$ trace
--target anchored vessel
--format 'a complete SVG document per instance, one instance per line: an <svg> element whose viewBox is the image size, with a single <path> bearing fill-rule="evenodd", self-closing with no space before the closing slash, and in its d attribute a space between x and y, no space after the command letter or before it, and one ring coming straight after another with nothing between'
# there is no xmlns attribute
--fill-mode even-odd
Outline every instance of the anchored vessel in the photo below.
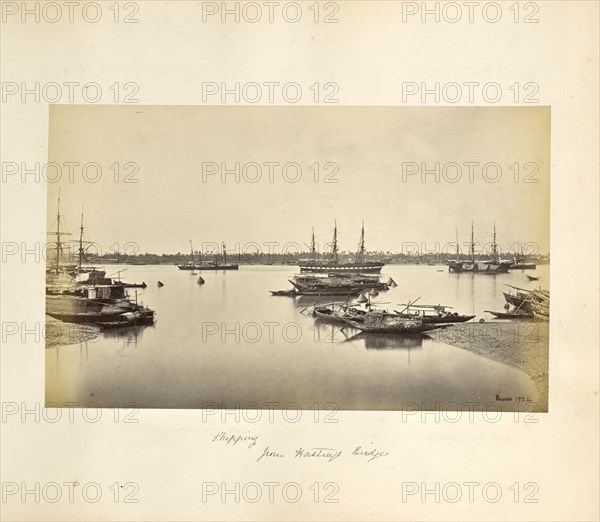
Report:
<svg viewBox="0 0 600 522"><path fill-rule="evenodd" d="M223 263L220 263L217 255L216 254L213 261L202 261L202 254L200 254L200 262L196 264L192 242L190 239L191 255L191 261L185 264L177 265L180 270L239 270L239 264L227 264L227 255L225 243L222 243Z"/></svg>
<svg viewBox="0 0 600 522"><path fill-rule="evenodd" d="M364 332L375 333L398 334L414 334L445 327L446 325L428 323L424 323L421 319L409 319L381 312L370 311L365 314L361 317L341 317L341 320L348 325Z"/></svg>
<svg viewBox="0 0 600 522"><path fill-rule="evenodd" d="M324 277L315 275L299 275L290 280L295 290L295 295L358 295L367 290L386 290L389 288L387 284L380 281L378 276L358 274L341 274L333 272Z"/></svg>
<svg viewBox="0 0 600 522"><path fill-rule="evenodd" d="M394 313L389 313L385 311L373 310L369 309L364 310L352 305L336 305L333 304L314 308L313 315L318 319L325 320L331 322L344 324L365 332L372 333L405 334L416 334L435 329L444 327L444 325L429 323L425 323L422 318L403 318Z"/></svg>
<svg viewBox="0 0 600 522"><path fill-rule="evenodd" d="M106 277L106 272L95 268L84 268L82 265L85 255L83 236L83 214L80 229L78 264L73 263L72 256L64 256L67 249L60 238L68 233L61 231L60 198L59 194L57 220L57 230L51 234L56 236L55 246L56 258L47 269L46 298L46 315L65 322L102 324L107 323L116 326L125 326L135 324L152 324L154 320L154 310L137 303L137 292L135 301L129 299L125 289L132 286L145 287L145 283L139 284L129 284Z"/></svg>
<svg viewBox="0 0 600 522"><path fill-rule="evenodd" d="M508 272L511 267L511 262L501 260L497 252L496 233L495 223L494 226L494 233L492 247L492 260L476 261L475 258L474 228L472 223L471 231L470 258L468 261L460 261L458 253L458 241L457 244L457 260L448 261L449 271L458 273L465 272L492 274L504 273Z"/></svg>
<svg viewBox="0 0 600 522"><path fill-rule="evenodd" d="M362 224L360 240L354 262L339 262L337 239L337 223L335 223L332 245L332 250L326 259L319 260L317 257L314 234L314 228L312 236L311 249L312 258L308 260L300 260L299 265L301 272L342 273L380 273L382 268L387 263L384 261L365 261L364 223Z"/></svg>

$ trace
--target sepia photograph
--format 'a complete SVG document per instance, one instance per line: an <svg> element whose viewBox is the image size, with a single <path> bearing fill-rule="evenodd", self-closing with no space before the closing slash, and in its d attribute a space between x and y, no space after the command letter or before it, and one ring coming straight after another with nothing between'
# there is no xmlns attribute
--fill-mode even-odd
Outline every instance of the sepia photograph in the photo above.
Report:
<svg viewBox="0 0 600 522"><path fill-rule="evenodd" d="M4 521L329 521L598 522L599 518L599 341L600 3L587 1L319 0L112 0L108 1L0 0L0 160L1 183L0 518Z"/></svg>
<svg viewBox="0 0 600 522"><path fill-rule="evenodd" d="M337 410L429 410L548 412L550 281L550 107L378 107L50 106L47 208L45 398L47 406L92 402L102 407L132 404L140 408L319 408Z"/></svg>

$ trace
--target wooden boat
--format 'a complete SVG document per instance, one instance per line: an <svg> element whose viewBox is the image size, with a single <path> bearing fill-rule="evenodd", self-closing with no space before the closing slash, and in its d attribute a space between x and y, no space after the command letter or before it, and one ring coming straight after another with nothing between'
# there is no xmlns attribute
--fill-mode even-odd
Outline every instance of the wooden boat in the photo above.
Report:
<svg viewBox="0 0 600 522"><path fill-rule="evenodd" d="M513 306L526 312L532 312L533 301L530 294L518 291L516 294L514 294L503 292L506 302Z"/></svg>
<svg viewBox="0 0 600 522"><path fill-rule="evenodd" d="M362 309L355 305L339 304L332 303L328 305L315 306L313 310L313 314L316 318L330 322L344 323L343 318L356 319L362 319L371 311ZM391 314L386 311L377 312L390 317L395 317L395 314Z"/></svg>
<svg viewBox="0 0 600 522"><path fill-rule="evenodd" d="M534 317L533 313L524 311L501 312L497 312L488 310L485 310L485 312L489 313L497 318L502 319L531 319Z"/></svg>
<svg viewBox="0 0 600 522"><path fill-rule="evenodd" d="M380 282L379 276L375 276L360 274L344 274L330 273L327 277L323 277L314 275L301 275L295 277L289 281L294 287L298 295L333 295L346 296L359 295L365 291L376 290L388 290L387 284Z"/></svg>
<svg viewBox="0 0 600 522"><path fill-rule="evenodd" d="M339 273L343 274L352 273L380 273L382 268L387 263L384 261L365 261L364 222L362 226L359 247L354 262L340 262L338 256L337 233L337 223L335 223L332 245L332 250L326 259L318 260L315 246L314 229L313 230L311 246L312 259L299 261L300 272L331 273Z"/></svg>
<svg viewBox="0 0 600 522"><path fill-rule="evenodd" d="M528 277L529 281L535 281L539 280L539 277L528 275L527 274L527 279Z"/></svg>
<svg viewBox="0 0 600 522"><path fill-rule="evenodd" d="M328 306L324 306L320 307L315 307L313 310L313 316L317 318L328 322L343 323L343 317L347 316L348 312L341 309L336 309L332 307Z"/></svg>
<svg viewBox="0 0 600 522"><path fill-rule="evenodd" d="M528 312L533 312L534 305L548 303L550 298L549 292L540 288L533 290L529 290L506 284L510 287L516 290L515 294L503 292L503 294L507 302L515 307Z"/></svg>
<svg viewBox="0 0 600 522"><path fill-rule="evenodd" d="M273 297L274 296L290 296L292 297L297 295L296 289L292 288L293 289L286 290L270 291Z"/></svg>
<svg viewBox="0 0 600 522"><path fill-rule="evenodd" d="M353 318L341 317L342 321L352 327L367 333L406 334L416 334L445 327L447 325L429 324L425 324L422 320L401 318L396 315L386 314L378 312L368 312L362 317Z"/></svg>
<svg viewBox="0 0 600 522"><path fill-rule="evenodd" d="M135 312L127 312L119 315L113 320L99 320L96 324L101 327L106 328L118 328L139 325L150 325L154 324L154 311L147 309Z"/></svg>
<svg viewBox="0 0 600 522"><path fill-rule="evenodd" d="M143 307L127 300L122 300L111 303L105 303L88 299L84 299L81 303L73 299L63 305L53 305L47 298L47 307L46 314L63 322L83 324L98 324L118 322L123 322L125 319L134 318L136 322L147 324L152 324L154 321L154 311L146 307ZM83 307L88 307L85 311Z"/></svg>

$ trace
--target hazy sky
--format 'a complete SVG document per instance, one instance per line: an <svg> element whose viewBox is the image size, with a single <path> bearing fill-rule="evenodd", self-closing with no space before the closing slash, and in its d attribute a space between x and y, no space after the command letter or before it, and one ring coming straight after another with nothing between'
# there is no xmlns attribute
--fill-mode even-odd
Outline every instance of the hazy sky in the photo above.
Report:
<svg viewBox="0 0 600 522"><path fill-rule="evenodd" d="M536 242L543 253L549 251L550 109L545 107L437 107L237 106L68 106L50 107L49 160L62 166L61 181L49 183L48 227L55 221L57 188L61 187L61 205L69 231L76 233L83 204L87 237L107 249L112 245L134 242L141 252L188 252L190 238L197 249L204 243L225 241L232 251L237 243L309 243L312 226L320 245L330 241L333 224L337 218L340 250L355 250L363 218L366 229L367 250L401 251L409 243L419 243L430 249L455 240L457 227L461 243L467 241L473 219L477 242L490 242L495 221L500 247L505 251L515 243ZM128 161L140 167L132 177L137 183L124 183ZM431 170L440 162L440 180L432 172L423 179L421 163ZM501 167L501 178L493 183L499 172L491 165L484 180L481 166L494 162ZM90 166L84 176L81 165L93 162L101 167L101 178L93 183L98 171ZM478 162L471 181L465 162ZM416 163L419 170L415 175L402 175ZM78 162L69 180L67 162ZM461 179L452 184L458 173L452 162L461 165ZM285 171L289 181L284 180L282 165L296 162ZM323 182L328 172L337 183ZM221 165L234 172L223 176ZM538 183L524 183L527 174ZM319 165L319 179L315 179L315 163ZM235 162L241 166L236 180Z"/></svg>

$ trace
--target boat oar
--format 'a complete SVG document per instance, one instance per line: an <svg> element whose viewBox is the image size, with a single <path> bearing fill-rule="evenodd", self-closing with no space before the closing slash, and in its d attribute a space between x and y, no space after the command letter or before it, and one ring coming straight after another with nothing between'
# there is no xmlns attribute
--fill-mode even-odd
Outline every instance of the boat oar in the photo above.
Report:
<svg viewBox="0 0 600 522"><path fill-rule="evenodd" d="M418 298L411 302L410 300L408 303L405 307L400 313L404 313L409 307L418 301L421 297L420 295Z"/></svg>

